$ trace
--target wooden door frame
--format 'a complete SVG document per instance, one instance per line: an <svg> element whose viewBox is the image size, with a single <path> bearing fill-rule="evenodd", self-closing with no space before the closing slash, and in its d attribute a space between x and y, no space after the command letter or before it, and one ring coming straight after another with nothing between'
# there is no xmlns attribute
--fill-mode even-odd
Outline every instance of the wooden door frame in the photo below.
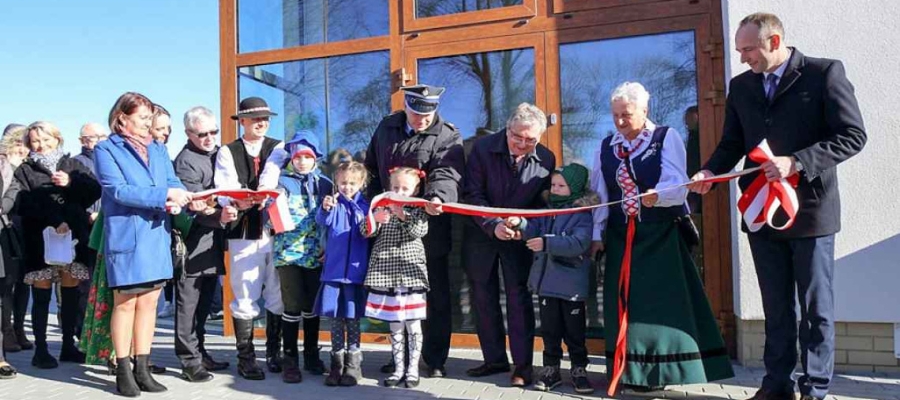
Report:
<svg viewBox="0 0 900 400"><path fill-rule="evenodd" d="M599 39L668 32L688 26L695 31L698 89L701 132L710 132L701 137L701 159L707 159L719 141L724 120L725 82L724 37L721 0L567 0L526 0L526 4L534 4L534 15L513 15L512 8L500 9L497 16L471 13L409 20L412 0L389 0L389 34L385 36L248 53L237 53L237 0L219 0L221 116L222 142L227 143L237 138L238 124L227 117L236 113L238 98L238 67L389 49L392 79L391 96L393 109L402 109L403 101L399 87L415 80L417 72L409 61L429 48L437 48L433 54L458 54L516 48L508 44L525 39L541 43L535 46L535 103L549 114L560 115L558 45L576 40L580 35ZM718 185L703 201L705 280L707 294L732 356L736 356L736 340L731 238L732 210L729 185ZM559 155L562 148L561 125L557 120L544 137L543 142ZM234 333L228 306L233 297L227 278L223 290L226 317L224 323L226 336ZM473 335L454 334L453 346L477 345ZM377 334L365 336L378 343L385 339ZM231 269L226 256L226 272Z"/></svg>

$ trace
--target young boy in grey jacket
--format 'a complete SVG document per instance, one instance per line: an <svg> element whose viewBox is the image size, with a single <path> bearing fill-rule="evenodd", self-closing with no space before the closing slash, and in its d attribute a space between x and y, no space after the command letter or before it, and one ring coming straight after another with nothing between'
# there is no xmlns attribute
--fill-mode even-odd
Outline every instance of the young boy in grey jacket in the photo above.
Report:
<svg viewBox="0 0 900 400"><path fill-rule="evenodd" d="M589 251L592 235L592 215L590 210L578 213L536 218L529 221L520 217L511 217L506 220L507 225L520 231L522 239L535 255L528 282L528 288L539 296L541 329L544 345L543 359L544 367L539 373L534 385L535 390L547 391L561 384L560 363L563 354L561 346L563 339L567 346L572 364L571 377L576 392L586 394L594 391L585 371L588 361L585 336L586 324L585 300L588 294L589 273L591 266ZM548 206L552 209L573 208L597 204L599 200L596 194L588 190L589 170L580 164L571 164L552 173Z"/></svg>

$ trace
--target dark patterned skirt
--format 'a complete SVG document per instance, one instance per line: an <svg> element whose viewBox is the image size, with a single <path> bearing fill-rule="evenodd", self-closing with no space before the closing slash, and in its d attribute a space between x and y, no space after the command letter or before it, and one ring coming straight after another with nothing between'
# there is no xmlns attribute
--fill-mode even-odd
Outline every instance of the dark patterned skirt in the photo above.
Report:
<svg viewBox="0 0 900 400"><path fill-rule="evenodd" d="M626 337L625 365L620 384L650 387L702 383L734 377L730 360L697 271L687 247L679 236L675 223L651 223L637 222L633 243ZM613 371L613 356L619 331L619 280L626 239L626 224L610 223L606 236L606 264L604 288L604 300L607 371Z"/></svg>

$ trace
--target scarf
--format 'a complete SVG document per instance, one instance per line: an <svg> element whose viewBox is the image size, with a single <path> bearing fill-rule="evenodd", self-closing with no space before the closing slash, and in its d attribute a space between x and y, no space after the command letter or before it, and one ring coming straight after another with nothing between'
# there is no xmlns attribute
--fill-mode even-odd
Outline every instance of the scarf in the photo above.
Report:
<svg viewBox="0 0 900 400"><path fill-rule="evenodd" d="M57 170L57 166L60 160L65 155L60 149L56 149L48 154L44 154L33 152L29 153L29 159L38 164L42 166L52 173Z"/></svg>
<svg viewBox="0 0 900 400"><path fill-rule="evenodd" d="M81 155L83 155L90 159L91 160L93 160L93 155L94 151L93 149L89 149L85 147L82 147L81 151Z"/></svg>
<svg viewBox="0 0 900 400"><path fill-rule="evenodd" d="M149 164L149 160L148 147L153 141L152 136L148 134L146 138L140 138L136 135L127 133L120 132L116 133L123 138L138 154L145 163Z"/></svg>

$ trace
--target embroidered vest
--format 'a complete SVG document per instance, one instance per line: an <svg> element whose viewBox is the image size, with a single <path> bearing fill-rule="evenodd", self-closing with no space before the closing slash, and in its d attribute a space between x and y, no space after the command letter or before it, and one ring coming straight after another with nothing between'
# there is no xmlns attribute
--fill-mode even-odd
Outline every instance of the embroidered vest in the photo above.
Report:
<svg viewBox="0 0 900 400"><path fill-rule="evenodd" d="M269 156L280 141L265 136L258 157L251 157L246 150L243 140L237 140L227 145L232 155L237 176L242 188L257 190L259 183L259 178ZM226 236L229 239L257 240L262 238L263 226L262 212L256 207L241 212L239 219L231 224Z"/></svg>

